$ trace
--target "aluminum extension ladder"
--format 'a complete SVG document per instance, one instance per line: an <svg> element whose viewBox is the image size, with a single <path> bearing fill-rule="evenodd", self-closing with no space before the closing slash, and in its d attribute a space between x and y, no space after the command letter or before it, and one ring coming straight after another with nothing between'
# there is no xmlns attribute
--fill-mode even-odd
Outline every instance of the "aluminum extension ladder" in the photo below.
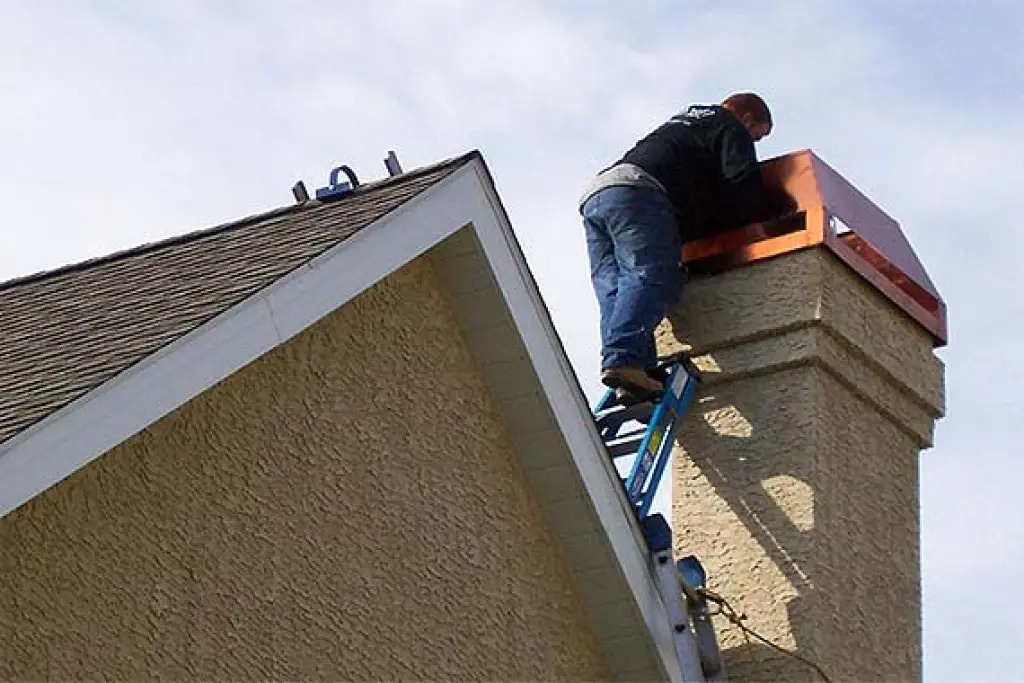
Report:
<svg viewBox="0 0 1024 683"><path fill-rule="evenodd" d="M704 569L695 556L689 556L673 563L671 530L663 515L649 512L672 450L676 429L683 419L696 391L699 373L684 353L660 359L656 373L666 388L662 393L642 402L626 406L619 401L614 390L608 390L593 409L598 429L612 459L632 457L628 475L622 480L627 497L634 510L651 553L652 570L673 629L675 646L684 681L698 683L727 680L707 604L696 589L704 588L706 581Z"/></svg>

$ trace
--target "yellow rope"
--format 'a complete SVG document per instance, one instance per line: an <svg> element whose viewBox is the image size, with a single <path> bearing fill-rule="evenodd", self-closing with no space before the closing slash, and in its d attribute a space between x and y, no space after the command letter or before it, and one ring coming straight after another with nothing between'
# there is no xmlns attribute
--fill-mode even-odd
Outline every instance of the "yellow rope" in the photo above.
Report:
<svg viewBox="0 0 1024 683"><path fill-rule="evenodd" d="M730 622L740 629L748 643L750 635L777 651L801 662L815 670L824 682L831 683L830 679L819 665L807 658L780 646L748 627L743 622L746 618L745 614L738 613L725 598L714 592L703 588L692 588L693 593L719 606L719 611L715 614L721 614Z"/></svg>

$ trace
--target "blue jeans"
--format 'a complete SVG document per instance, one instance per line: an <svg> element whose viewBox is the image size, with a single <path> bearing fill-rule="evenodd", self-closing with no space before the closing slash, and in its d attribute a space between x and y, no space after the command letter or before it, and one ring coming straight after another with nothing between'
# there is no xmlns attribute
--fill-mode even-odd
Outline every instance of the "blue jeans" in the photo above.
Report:
<svg viewBox="0 0 1024 683"><path fill-rule="evenodd" d="M681 239L673 206L664 193L652 188L629 186L611 186L601 190L587 200L582 208L593 285L599 306L602 349L602 368L625 366L653 368L657 361L653 330L680 296L684 279L680 265Z"/></svg>

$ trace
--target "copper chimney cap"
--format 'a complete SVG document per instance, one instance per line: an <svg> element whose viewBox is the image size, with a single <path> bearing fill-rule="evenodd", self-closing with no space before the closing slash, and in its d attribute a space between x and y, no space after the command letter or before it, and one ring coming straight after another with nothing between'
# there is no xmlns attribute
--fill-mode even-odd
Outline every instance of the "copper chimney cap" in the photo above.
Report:
<svg viewBox="0 0 1024 683"><path fill-rule="evenodd" d="M938 347L947 343L946 305L897 222L878 207L810 150L802 150L764 161L761 165L766 195L773 206L765 208L766 220L729 232L687 243L683 248L683 261L696 271L711 271L734 267L798 250L821 245L830 250L863 278L931 333ZM781 204L789 205L782 216L778 216Z"/></svg>

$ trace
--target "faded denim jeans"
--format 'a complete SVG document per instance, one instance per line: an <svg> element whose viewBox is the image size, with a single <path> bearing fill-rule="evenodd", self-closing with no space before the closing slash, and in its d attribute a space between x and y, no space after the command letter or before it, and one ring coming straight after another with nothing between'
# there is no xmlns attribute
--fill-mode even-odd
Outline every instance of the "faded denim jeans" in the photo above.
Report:
<svg viewBox="0 0 1024 683"><path fill-rule="evenodd" d="M599 305L602 348L602 368L625 366L653 368L657 361L654 330L682 293L684 277L680 265L681 239L673 206L663 192L652 188L633 186L611 186L600 190L586 201L580 209L583 216L593 286Z"/></svg>

